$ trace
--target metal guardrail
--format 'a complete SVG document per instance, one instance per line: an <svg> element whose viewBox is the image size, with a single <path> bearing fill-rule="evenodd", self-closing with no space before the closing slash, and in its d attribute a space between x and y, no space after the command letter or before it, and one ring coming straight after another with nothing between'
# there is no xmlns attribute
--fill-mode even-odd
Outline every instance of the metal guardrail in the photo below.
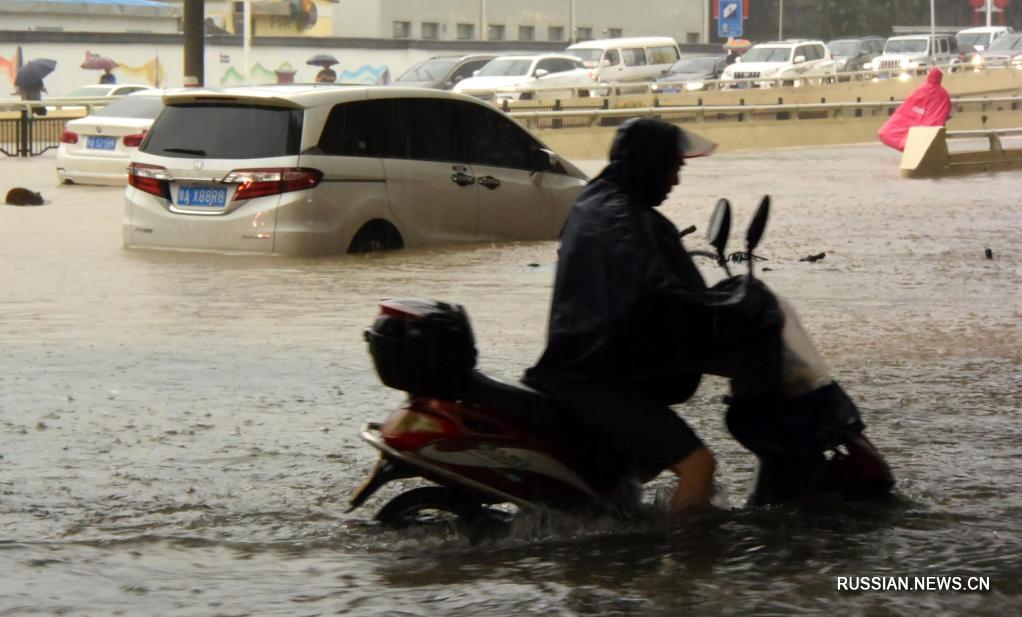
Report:
<svg viewBox="0 0 1022 617"><path fill-rule="evenodd" d="M1011 128L1007 129L985 129L971 130L949 131L945 133L945 139L977 139L984 138L988 140L990 150L994 152L1000 152L1004 150L1001 141L1001 137L1007 137L1022 136L1022 128Z"/></svg>
<svg viewBox="0 0 1022 617"><path fill-rule="evenodd" d="M836 118L846 116L861 117L868 113L875 116L886 110L890 113L901 104L902 100L878 101L833 102L785 104L712 105L662 106L623 108L587 107L564 108L546 111L517 111L510 109L508 114L530 129L605 126L613 126L628 118L635 117L655 117L663 120L707 122L724 120L742 122L757 116L761 119L791 120ZM952 99L952 105L960 112L967 106L979 106L980 111L987 111L992 105L1001 104L1010 105L1013 110L1022 109L1022 96L1011 97L965 98Z"/></svg>
<svg viewBox="0 0 1022 617"><path fill-rule="evenodd" d="M842 72L831 75L806 77L797 75L774 77L757 77L723 80L697 80L686 82L603 82L580 85L549 86L540 88L518 89L511 87L499 89L492 93L497 105L550 100L555 96L542 96L546 93L563 94L559 98L583 99L589 97L597 98L634 95L654 95L668 93L691 93L728 90L784 88L801 87L807 85L824 85L854 81L869 81L885 79L904 79L926 75L932 67L922 67ZM1009 70L1016 70L1008 65L974 65L969 63L961 62L937 67L947 72L972 72Z"/></svg>
<svg viewBox="0 0 1022 617"><path fill-rule="evenodd" d="M91 114L96 108L100 108L112 102L117 97L98 97L78 99L49 99L42 101L30 101L12 100L0 101L0 152L8 156L18 156L25 157L36 156L59 146L60 137L68 121Z"/></svg>

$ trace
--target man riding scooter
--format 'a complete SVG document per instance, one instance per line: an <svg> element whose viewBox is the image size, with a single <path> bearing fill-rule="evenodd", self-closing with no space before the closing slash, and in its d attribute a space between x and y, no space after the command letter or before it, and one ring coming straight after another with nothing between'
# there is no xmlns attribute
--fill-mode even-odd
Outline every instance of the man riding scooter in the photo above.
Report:
<svg viewBox="0 0 1022 617"><path fill-rule="evenodd" d="M526 372L523 381L554 399L587 436L579 454L608 486L623 477L650 478L668 468L679 478L669 506L674 513L693 512L709 505L716 462L708 447L670 407L692 396L703 372L729 377L735 397L728 414L728 426L736 438L764 461L755 503L770 503L803 496L827 482L826 475L858 473L864 459L871 467L860 483L862 496L885 493L894 484L888 469L863 436L857 410L837 384L828 383L785 397L781 385L785 364L783 339L786 315L775 296L755 280L745 281L740 294L730 284L709 289L681 242L677 228L656 210L677 183L685 158L710 155L716 145L673 125L650 119L634 119L621 126L612 144L609 164L580 194L564 227L554 288L546 349L537 364ZM823 450L843 446L856 464L825 466ZM820 403L832 406L826 414L814 413Z"/></svg>

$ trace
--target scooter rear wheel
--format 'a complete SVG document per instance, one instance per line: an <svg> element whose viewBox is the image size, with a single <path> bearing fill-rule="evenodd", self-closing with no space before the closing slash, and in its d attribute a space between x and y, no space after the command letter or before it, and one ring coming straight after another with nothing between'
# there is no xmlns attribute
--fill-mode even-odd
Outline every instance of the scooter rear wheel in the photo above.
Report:
<svg viewBox="0 0 1022 617"><path fill-rule="evenodd" d="M427 486L411 489L393 498L376 514L376 520L386 526L396 529L404 529L416 526L447 526L458 532L474 537L481 529L507 523L509 517L506 513L486 507L463 491L441 486Z"/></svg>

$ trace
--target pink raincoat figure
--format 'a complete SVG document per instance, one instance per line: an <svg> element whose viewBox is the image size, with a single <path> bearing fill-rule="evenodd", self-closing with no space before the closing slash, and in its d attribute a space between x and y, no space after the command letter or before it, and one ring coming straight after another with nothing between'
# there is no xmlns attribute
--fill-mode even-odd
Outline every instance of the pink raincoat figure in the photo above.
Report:
<svg viewBox="0 0 1022 617"><path fill-rule="evenodd" d="M951 104L949 93L941 84L943 73L936 67L930 70L927 77L927 82L914 91L897 109L878 131L878 137L884 144L903 152L909 130L912 126L943 126L950 116Z"/></svg>

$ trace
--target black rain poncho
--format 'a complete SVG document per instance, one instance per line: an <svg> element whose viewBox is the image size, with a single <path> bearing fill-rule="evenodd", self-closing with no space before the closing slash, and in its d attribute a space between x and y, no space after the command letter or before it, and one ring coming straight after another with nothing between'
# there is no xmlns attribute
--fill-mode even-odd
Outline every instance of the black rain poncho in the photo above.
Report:
<svg viewBox="0 0 1022 617"><path fill-rule="evenodd" d="M620 128L611 150L610 164L582 191L568 218L562 236L549 321L547 348L537 364L525 373L524 383L551 394L592 385L655 388L663 393L664 402L680 402L693 394L702 372L725 374L746 346L766 334L772 346L769 364L776 364L781 318L774 297L760 285L743 285L737 276L710 290L680 241L678 229L655 209L670 190L667 180L677 162L684 138L677 126L640 118Z"/></svg>

